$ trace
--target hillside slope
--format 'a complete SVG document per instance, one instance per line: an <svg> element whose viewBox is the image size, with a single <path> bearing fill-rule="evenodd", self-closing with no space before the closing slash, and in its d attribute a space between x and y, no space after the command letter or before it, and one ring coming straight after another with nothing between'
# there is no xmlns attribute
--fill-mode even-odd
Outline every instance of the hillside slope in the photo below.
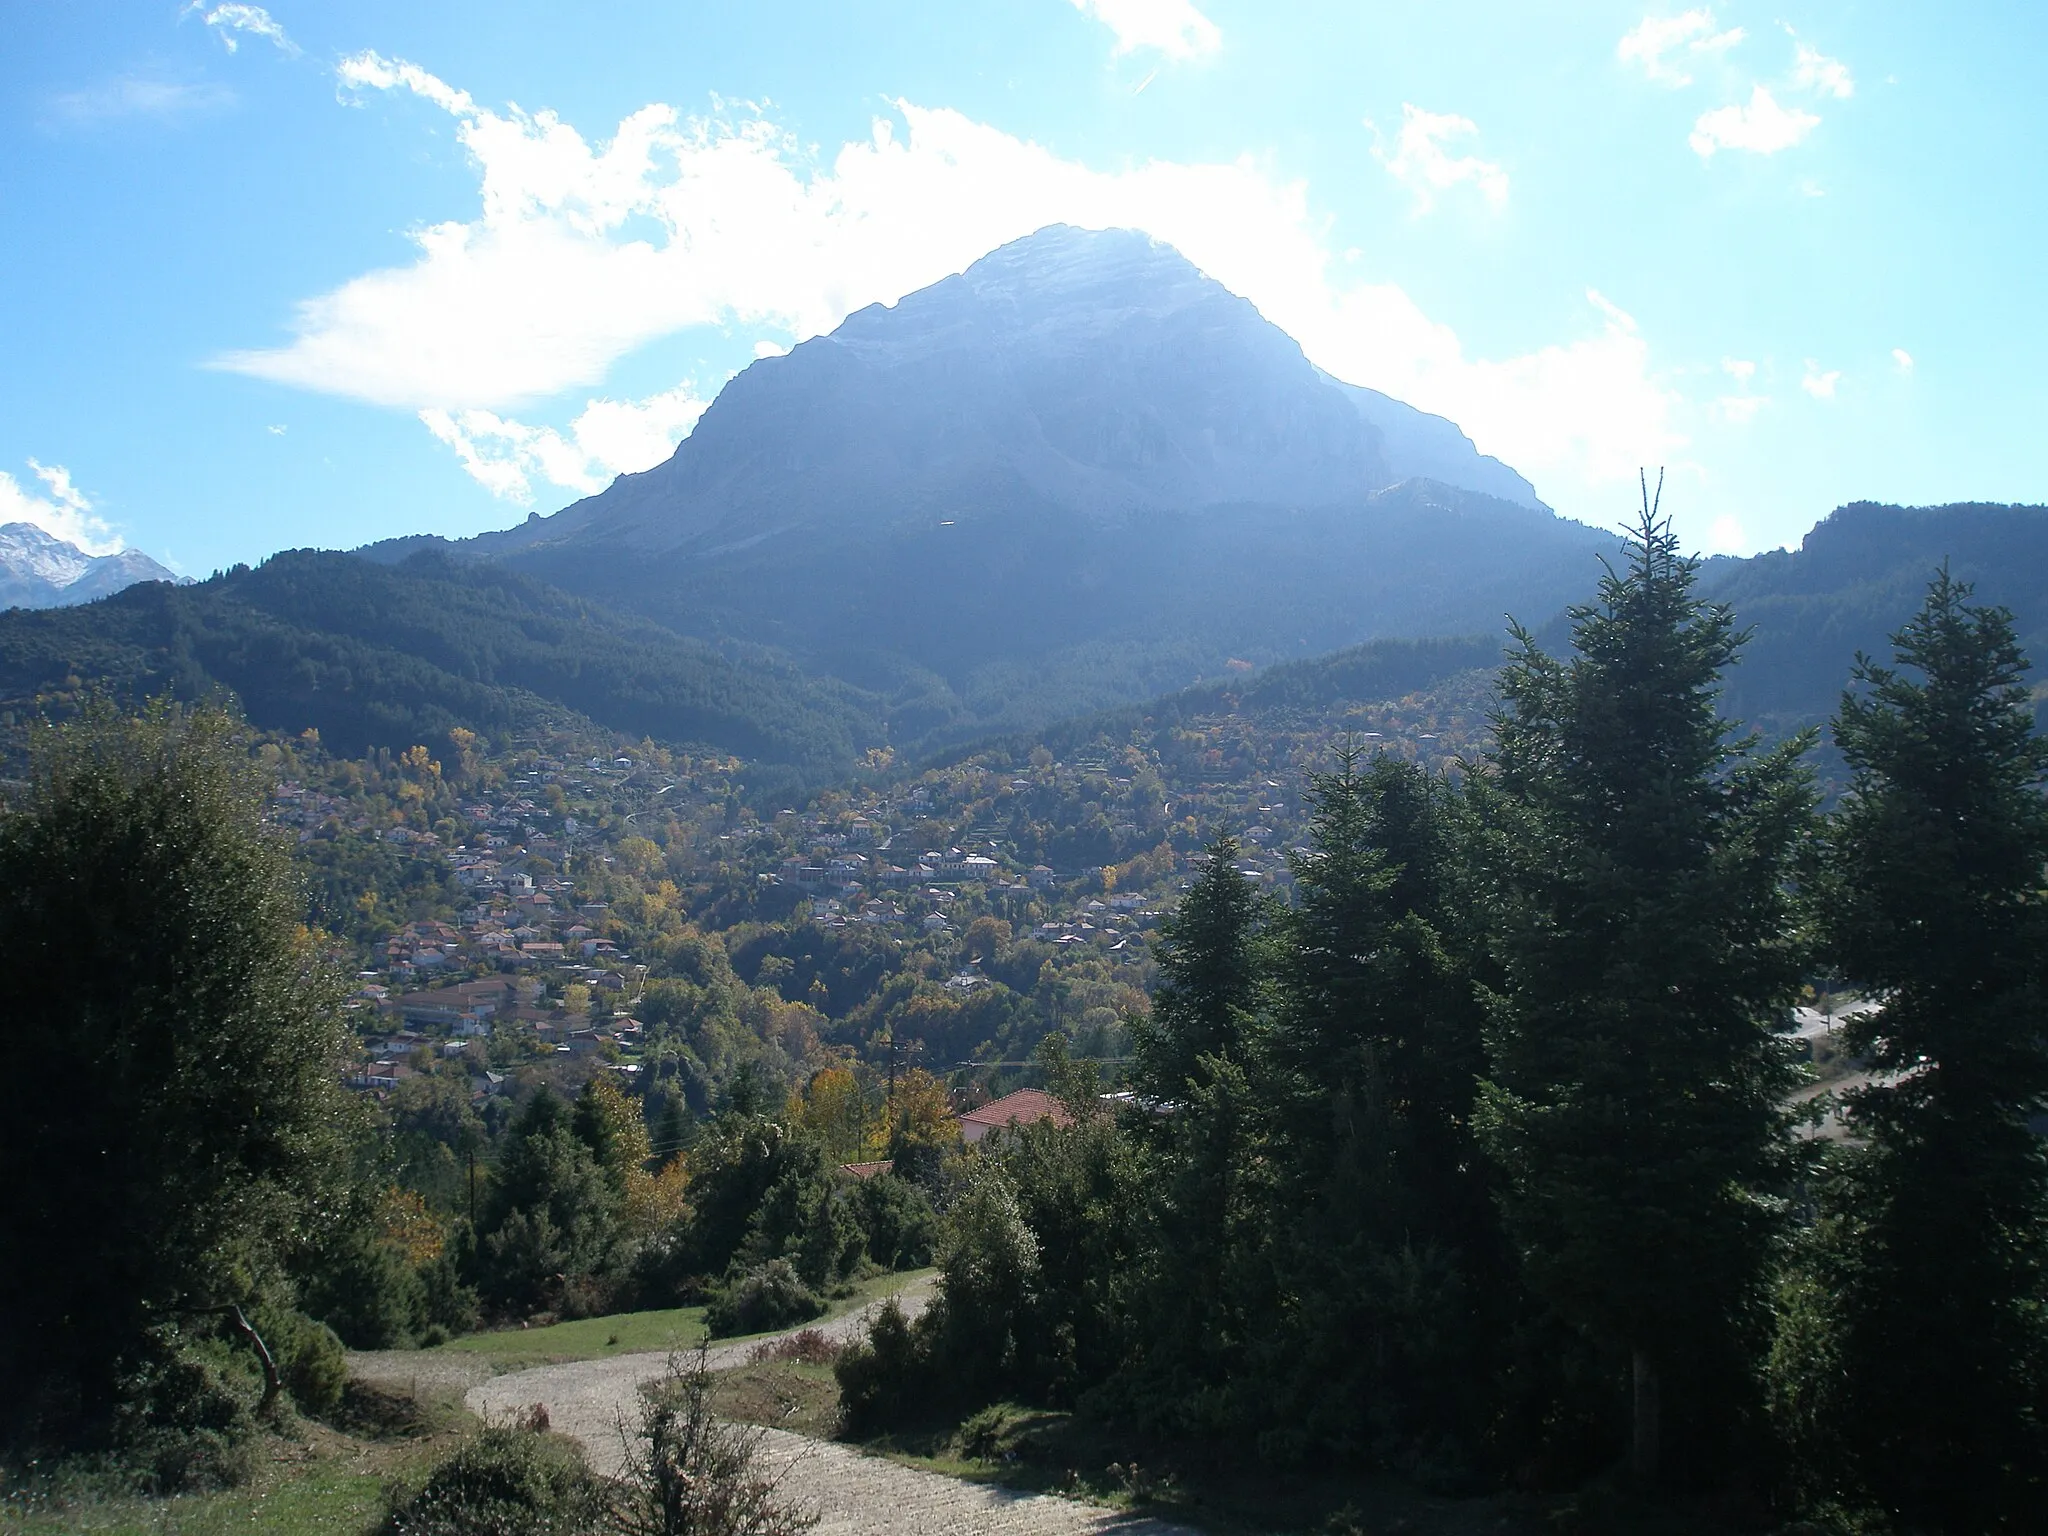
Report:
<svg viewBox="0 0 2048 1536"><path fill-rule="evenodd" d="M1835 709L1858 651L1889 660L1889 637L1917 611L1936 569L1945 561L1954 575L1975 584L1977 602L2008 606L2016 616L2020 638L2040 677L2048 682L2048 507L1975 503L1913 508L1864 501L1840 507L1810 530L1797 551L1771 551L1741 562L1718 562L1701 584L1706 595L1728 603L1754 636L1727 682L1726 712L1779 736L1826 719Z"/></svg>
<svg viewBox="0 0 2048 1536"><path fill-rule="evenodd" d="M735 660L642 619L614 614L500 568L460 566L428 553L391 567L339 554L297 551L183 589L151 583L78 608L0 613L0 708L99 682L128 697L167 691L189 698L219 687L232 691L258 726L292 732L315 728L336 752L440 742L458 724L494 737L520 730L544 712L572 712L610 729L821 771L843 767L881 734L873 702L760 661Z"/></svg>

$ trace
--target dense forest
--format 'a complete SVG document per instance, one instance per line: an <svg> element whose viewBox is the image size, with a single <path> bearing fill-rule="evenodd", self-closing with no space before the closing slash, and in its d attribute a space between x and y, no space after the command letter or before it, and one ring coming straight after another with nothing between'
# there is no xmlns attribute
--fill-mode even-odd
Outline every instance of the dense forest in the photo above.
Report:
<svg viewBox="0 0 2048 1536"><path fill-rule="evenodd" d="M618 615L495 567L463 567L428 552L393 567L334 553L290 552L186 588L146 583L98 603L64 610L0 613L0 692L15 717L102 685L132 699L162 693L193 700L218 687L232 692L253 723L290 735L311 729L348 754L429 744L441 752L457 727L497 739L547 721L579 718L631 736L708 746L814 772L841 771L881 737L877 708L842 685L813 681L761 659L733 659L644 620Z"/></svg>

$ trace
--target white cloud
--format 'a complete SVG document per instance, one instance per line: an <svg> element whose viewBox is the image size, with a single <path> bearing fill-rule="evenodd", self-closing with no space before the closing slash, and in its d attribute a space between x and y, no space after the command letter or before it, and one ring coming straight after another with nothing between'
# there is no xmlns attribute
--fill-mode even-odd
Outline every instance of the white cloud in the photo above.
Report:
<svg viewBox="0 0 2048 1536"><path fill-rule="evenodd" d="M1715 554L1749 554L1748 538L1739 519L1732 515L1723 515L1716 518L1711 525L1708 540L1708 552Z"/></svg>
<svg viewBox="0 0 2048 1536"><path fill-rule="evenodd" d="M1682 50L1691 54L1723 53L1740 43L1746 35L1741 26L1717 32L1712 11L1700 7L1669 18L1647 16L1618 42L1617 56L1624 64L1637 64L1649 80L1677 89L1691 83L1693 77L1678 65L1667 61L1667 57Z"/></svg>
<svg viewBox="0 0 2048 1536"><path fill-rule="evenodd" d="M1840 370L1823 371L1815 360L1807 359L1805 363L1805 373L1801 381L1801 388L1815 399L1832 399L1835 395L1837 382L1842 375Z"/></svg>
<svg viewBox="0 0 2048 1536"><path fill-rule="evenodd" d="M1723 357L1721 368L1740 384L1746 387L1755 375L1757 366L1754 361Z"/></svg>
<svg viewBox="0 0 2048 1536"><path fill-rule="evenodd" d="M266 427L266 432L275 436L282 436L286 435L288 429L285 425L279 424L271 424Z"/></svg>
<svg viewBox="0 0 2048 1536"><path fill-rule="evenodd" d="M243 3L225 3L208 6L205 0L194 0L186 8L184 15L200 15L206 26L214 29L229 53L238 51L238 32L265 39L287 54L295 56L301 51L263 6Z"/></svg>
<svg viewBox="0 0 2048 1536"><path fill-rule="evenodd" d="M1802 142L1821 121L1816 115L1780 105L1765 86L1758 83L1746 105L1730 105L1701 114L1689 138L1690 145L1701 158L1709 158L1720 149L1740 150L1766 155L1773 154Z"/></svg>
<svg viewBox="0 0 2048 1536"><path fill-rule="evenodd" d="M1854 94L1854 81L1850 70L1842 61L1826 56L1803 42L1797 44L1794 77L1795 83L1816 93L1839 99L1848 99Z"/></svg>
<svg viewBox="0 0 2048 1536"><path fill-rule="evenodd" d="M1890 353L1895 366L1900 373L1910 374L1915 369L1915 361L1912 355L1903 348L1894 348Z"/></svg>
<svg viewBox="0 0 2048 1536"><path fill-rule="evenodd" d="M616 474L642 471L667 459L707 406L689 385L636 401L589 400L565 435L552 427L527 425L482 409L451 411L429 407L418 414L431 433L455 451L467 472L494 495L522 503L530 502L535 477L587 495L602 489Z"/></svg>
<svg viewBox="0 0 2048 1536"><path fill-rule="evenodd" d="M64 465L44 465L30 458L27 465L47 490L43 496L24 488L12 475L0 470L0 524L27 521L93 555L112 554L124 547L124 541L95 513L92 502L76 487Z"/></svg>
<svg viewBox="0 0 2048 1536"><path fill-rule="evenodd" d="M1477 124L1459 115L1431 113L1404 102L1402 124L1392 155L1386 152L1383 144L1375 144L1374 156L1415 195L1417 213L1428 211L1433 205L1435 192L1469 182L1495 209L1505 205L1509 188L1508 175L1496 164L1471 156L1452 156L1445 147L1447 141L1477 136Z"/></svg>
<svg viewBox="0 0 2048 1536"><path fill-rule="evenodd" d="M1172 245L1299 340L1320 367L1456 420L1483 448L1521 469L1555 502L1632 477L1638 464L1667 461L1683 440L1672 423L1678 399L1652 372L1648 345L1625 312L1589 292L1589 323L1577 334L1525 355L1477 359L1395 285L1371 281L1335 255L1302 183L1277 181L1250 157L1215 164L1151 161L1100 172L955 112L905 103L824 162L762 118L687 122L669 106L643 107L595 146L551 113L494 112L414 65L365 54L340 66L352 88L408 91L452 114L482 182L482 215L419 230L411 264L367 273L302 304L288 345L225 356L219 365L282 383L438 415L436 432L510 494L541 476L580 490L608 468L575 433L521 425L504 414L600 382L614 362L647 342L713 323L789 343L824 332L867 303L890 302L961 269L992 248L1050 223L1141 228Z"/></svg>
<svg viewBox="0 0 2048 1536"><path fill-rule="evenodd" d="M1173 59L1186 59L1215 52L1221 45L1221 31L1189 0L1071 0L1072 5L1109 27L1118 39L1114 51L1117 56L1149 48Z"/></svg>

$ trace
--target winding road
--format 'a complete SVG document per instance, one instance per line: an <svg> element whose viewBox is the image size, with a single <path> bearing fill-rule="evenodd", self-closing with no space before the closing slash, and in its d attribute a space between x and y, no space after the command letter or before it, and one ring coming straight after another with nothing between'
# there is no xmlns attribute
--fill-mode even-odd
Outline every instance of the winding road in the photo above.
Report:
<svg viewBox="0 0 2048 1536"><path fill-rule="evenodd" d="M1030 1494L969 1483L862 1453L851 1447L776 1430L761 1430L763 1454L786 1498L819 1514L818 1536L1196 1536L1190 1529L1050 1495ZM538 1367L491 1377L471 1384L463 1401L479 1417L504 1420L543 1406L551 1429L577 1440L595 1469L614 1475L623 1465L626 1444L622 1427L637 1418L640 1387L667 1371L668 1354L652 1352ZM419 1356L358 1357L358 1373L397 1384L426 1378ZM803 1330L712 1347L706 1361L713 1371L741 1365L762 1343ZM872 1307L812 1326L835 1342L845 1342L865 1330ZM896 1294L899 1304L914 1317L929 1299L932 1282L928 1276Z"/></svg>

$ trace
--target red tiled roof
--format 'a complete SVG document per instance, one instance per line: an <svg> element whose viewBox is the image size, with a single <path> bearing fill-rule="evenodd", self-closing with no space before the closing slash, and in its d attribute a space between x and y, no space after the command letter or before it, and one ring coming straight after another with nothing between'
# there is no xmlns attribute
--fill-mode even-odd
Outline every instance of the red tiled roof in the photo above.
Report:
<svg viewBox="0 0 2048 1536"><path fill-rule="evenodd" d="M1051 1095L1039 1090L1024 1089L964 1113L959 1118L964 1123L973 1123L997 1128L1049 1118L1059 1127L1071 1126L1075 1119L1060 1102Z"/></svg>

